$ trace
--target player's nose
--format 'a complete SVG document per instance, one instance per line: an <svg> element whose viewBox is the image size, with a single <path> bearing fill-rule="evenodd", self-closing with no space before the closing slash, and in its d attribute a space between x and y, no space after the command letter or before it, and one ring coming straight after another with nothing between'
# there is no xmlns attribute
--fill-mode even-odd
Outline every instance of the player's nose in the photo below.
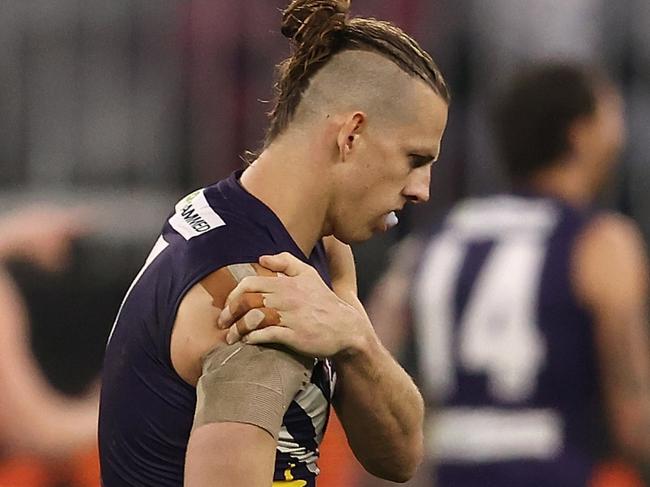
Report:
<svg viewBox="0 0 650 487"><path fill-rule="evenodd" d="M430 196L431 165L427 165L418 168L412 171L410 179L404 191L404 194L411 203L423 203L428 201Z"/></svg>

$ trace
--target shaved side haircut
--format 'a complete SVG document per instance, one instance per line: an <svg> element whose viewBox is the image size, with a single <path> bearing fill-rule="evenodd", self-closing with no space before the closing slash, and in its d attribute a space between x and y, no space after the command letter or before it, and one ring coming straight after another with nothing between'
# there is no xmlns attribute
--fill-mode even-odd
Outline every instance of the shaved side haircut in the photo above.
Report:
<svg viewBox="0 0 650 487"><path fill-rule="evenodd" d="M343 87L349 91L364 94L366 102L370 102L372 95L390 93L388 97L384 95L385 111L389 111L391 102L388 98L399 93L391 89L391 83L396 86L398 70L412 78L421 80L448 103L450 96L446 83L440 71L430 56L408 35L392 23L369 18L353 18L349 16L350 0L294 0L283 13L282 33L292 41L293 54L278 66L278 80L275 87L276 97L274 108L269 114L270 123L265 142L266 148L283 132L297 115L297 110L303 99L310 104L300 115L300 119L316 109L314 104L317 100L326 101L335 93L344 94ZM317 75L323 69L324 81L316 87ZM306 94L311 91L314 99L308 100ZM346 51L358 51L353 54Z"/></svg>

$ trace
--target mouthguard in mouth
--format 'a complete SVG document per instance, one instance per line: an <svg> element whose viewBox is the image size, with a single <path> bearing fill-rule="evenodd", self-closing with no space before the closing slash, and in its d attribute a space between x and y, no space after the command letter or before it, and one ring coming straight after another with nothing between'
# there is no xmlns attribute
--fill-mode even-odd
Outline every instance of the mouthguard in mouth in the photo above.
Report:
<svg viewBox="0 0 650 487"><path fill-rule="evenodd" d="M397 225L399 222L398 218L394 211L391 212L385 216L385 223L389 229Z"/></svg>

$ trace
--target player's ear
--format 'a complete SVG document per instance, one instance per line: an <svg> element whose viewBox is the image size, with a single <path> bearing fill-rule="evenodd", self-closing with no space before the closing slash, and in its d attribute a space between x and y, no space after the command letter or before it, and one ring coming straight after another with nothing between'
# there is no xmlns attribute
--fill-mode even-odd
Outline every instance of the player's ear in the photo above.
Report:
<svg viewBox="0 0 650 487"><path fill-rule="evenodd" d="M359 136L365 128L366 120L366 114L362 112L354 112L348 116L338 132L337 143L341 161L345 161L356 147Z"/></svg>
<svg viewBox="0 0 650 487"><path fill-rule="evenodd" d="M590 147L592 147L596 124L595 117L582 117L572 122L568 129L567 136L570 147L570 151L576 155L580 155L589 152Z"/></svg>

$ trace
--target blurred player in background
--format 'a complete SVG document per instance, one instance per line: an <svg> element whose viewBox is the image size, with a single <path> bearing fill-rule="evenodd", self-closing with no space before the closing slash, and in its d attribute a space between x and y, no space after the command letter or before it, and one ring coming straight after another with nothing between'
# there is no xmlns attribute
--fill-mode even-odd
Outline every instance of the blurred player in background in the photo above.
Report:
<svg viewBox="0 0 650 487"><path fill-rule="evenodd" d="M347 243L364 240L396 223L395 210L428 199L431 163L437 158L447 117L448 92L432 59L411 38L391 24L371 19L348 18L349 0L295 0L284 13L282 31L294 44L294 54L281 65L277 97L264 150L251 166L214 185L197 191L180 201L123 302L107 347L103 379L99 436L104 486L269 486L315 486L319 443L326 427L331 401L335 406L355 454L367 470L383 478L402 481L410 477L422 457L422 398L411 380L379 342L356 295L355 265ZM259 346L274 342L284 346Z"/></svg>
<svg viewBox="0 0 650 487"><path fill-rule="evenodd" d="M412 248L378 289L370 315L382 316L386 307L381 300L388 290L401 297L409 295L420 383L435 411L427 433L437 470L435 485L439 487L641 485L633 476L610 483L597 473L598 410L603 393L610 431L618 454L640 461L650 460L650 344L648 340L648 267L643 242L634 223L620 214L594 210L593 201L611 171L624 139L623 106L617 90L604 76L583 67L560 63L539 65L519 74L500 100L496 112L496 137L515 190L510 194L463 201L454 208L430 240L416 252ZM403 316L406 299L396 301L387 319ZM394 333L389 340L398 345L405 338ZM395 326L384 319L375 321L378 327ZM406 278L417 268L417 279Z"/></svg>
<svg viewBox="0 0 650 487"><path fill-rule="evenodd" d="M98 469L95 445L97 432L98 390L91 391L86 398L71 399L60 393L49 384L31 350L28 311L15 283L2 264L9 260L22 260L32 263L45 270L53 272L62 270L68 264L72 240L88 231L77 211L43 206L13 212L0 216L0 333L0 445L3 453L0 463L0 487L49 487L64 481L78 487L90 487L99 485L97 478ZM82 465L72 460L87 456Z"/></svg>

